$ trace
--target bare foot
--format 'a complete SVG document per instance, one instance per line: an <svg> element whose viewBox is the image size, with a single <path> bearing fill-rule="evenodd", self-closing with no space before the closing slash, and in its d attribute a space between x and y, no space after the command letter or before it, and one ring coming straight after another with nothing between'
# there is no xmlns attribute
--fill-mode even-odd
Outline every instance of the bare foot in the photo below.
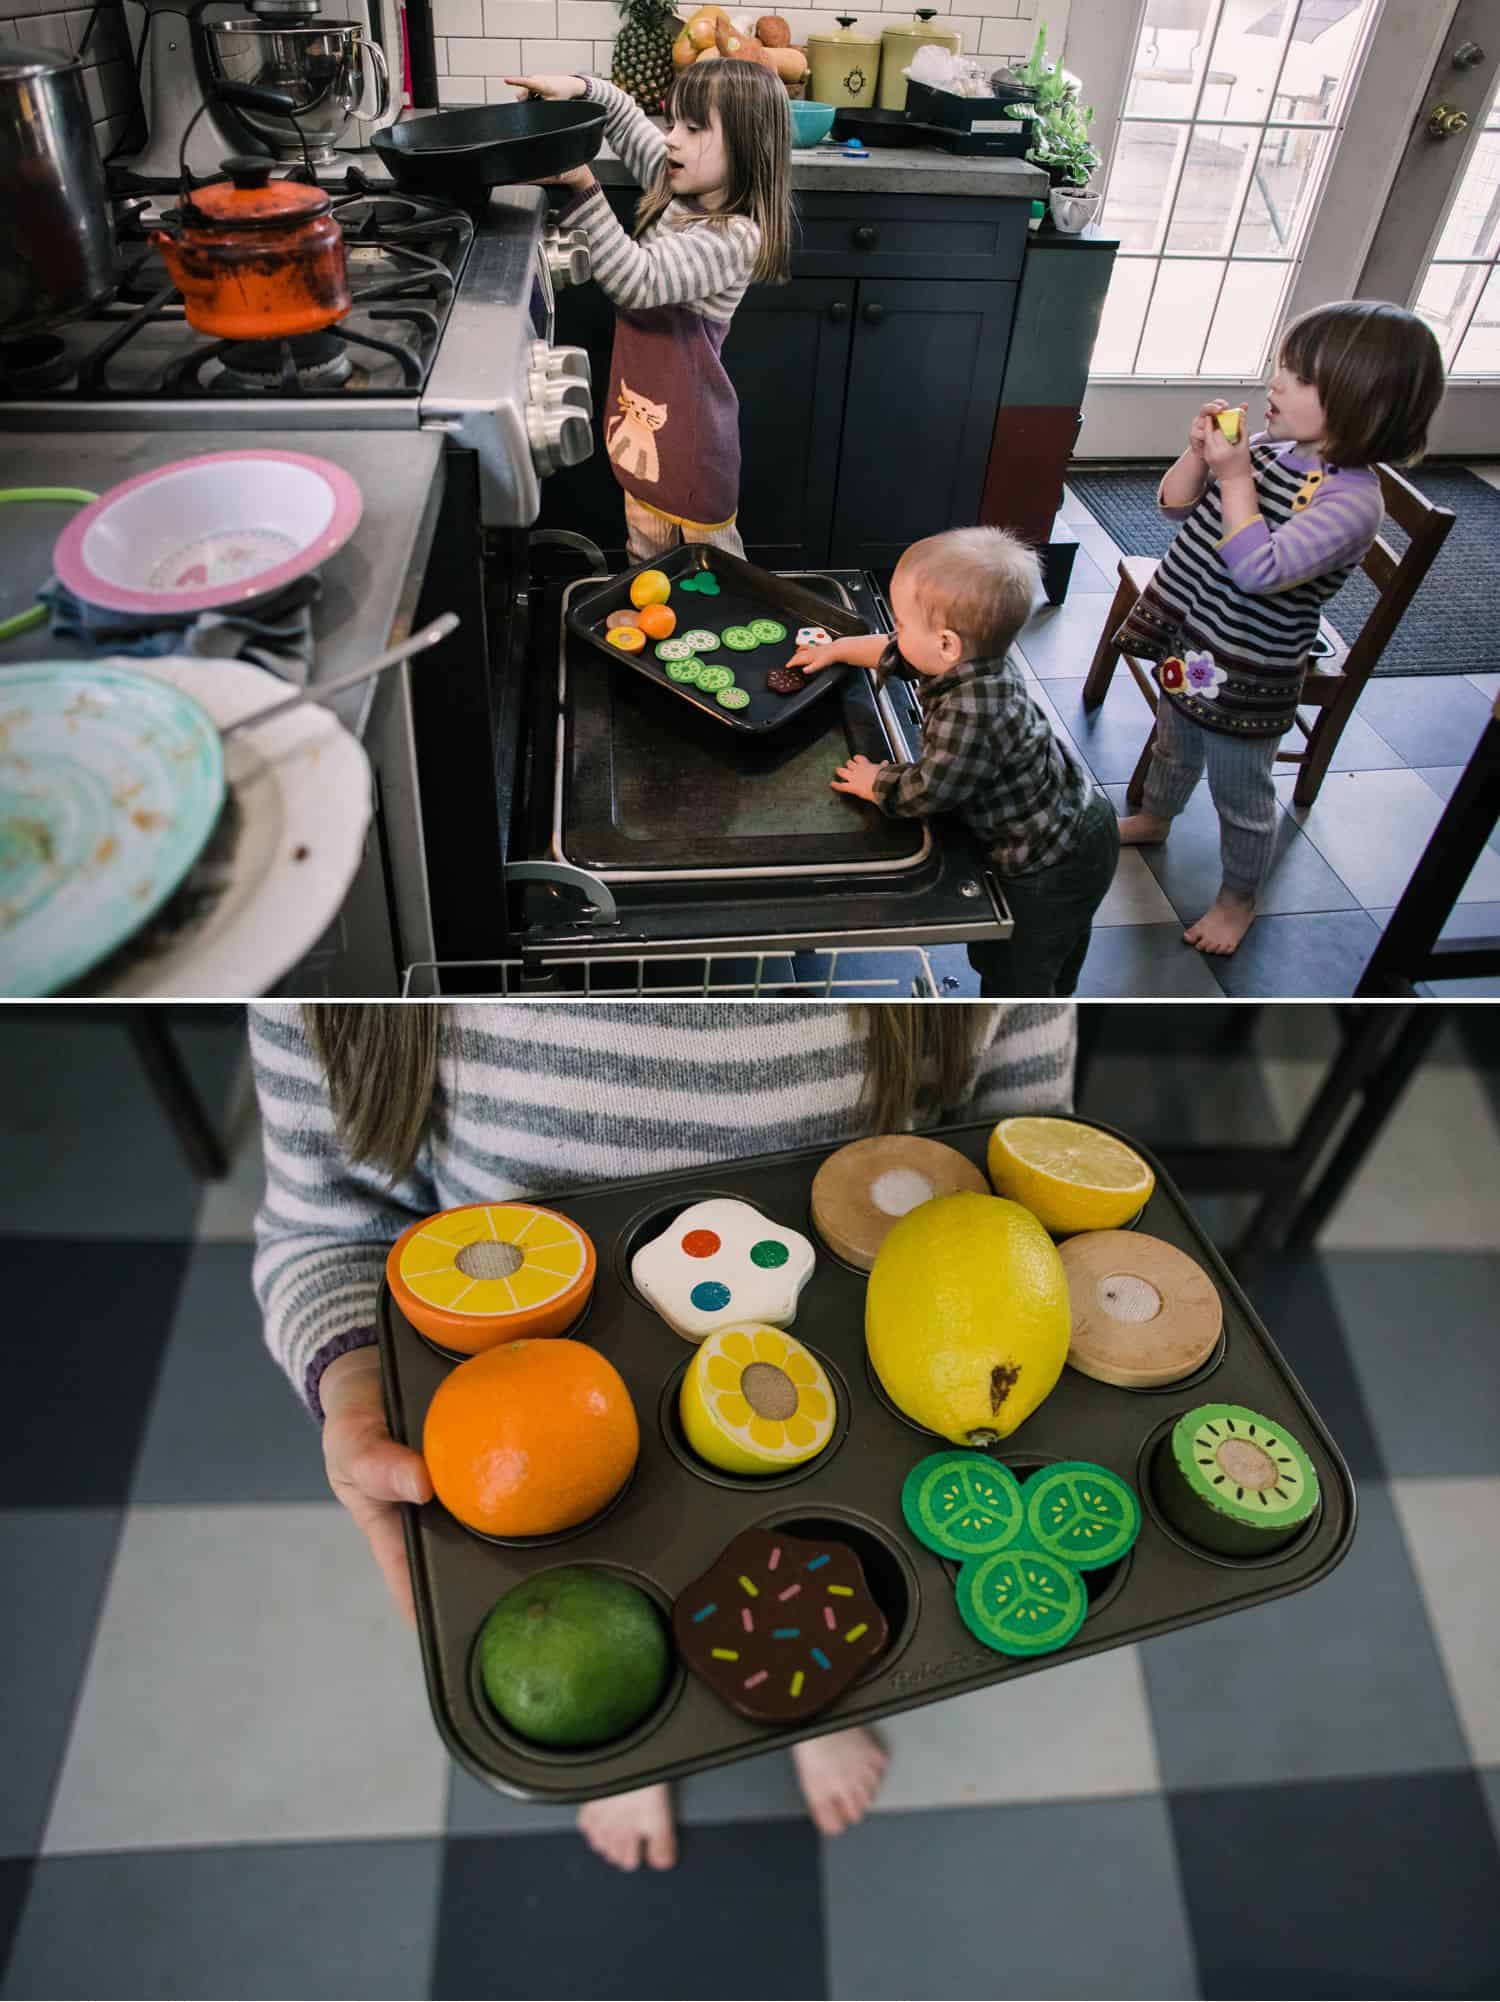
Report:
<svg viewBox="0 0 1500 2002"><path fill-rule="evenodd" d="M1208 911L1184 933L1184 940L1204 954L1225 956L1233 954L1255 917L1255 903L1253 897L1221 887L1218 897Z"/></svg>
<svg viewBox="0 0 1500 2002"><path fill-rule="evenodd" d="M637 1868L643 1856L652 1868L664 1871L676 1865L677 1849L669 1788L664 1783L590 1802L579 1808L578 1826L592 1849L606 1861L627 1873Z"/></svg>
<svg viewBox="0 0 1500 2002"><path fill-rule="evenodd" d="M1170 829L1170 821L1143 811L1124 817L1119 823L1119 837L1122 845L1155 845L1165 841Z"/></svg>
<svg viewBox="0 0 1500 2002"><path fill-rule="evenodd" d="M861 1820L878 1793L889 1758L876 1735L863 1728L853 1728L805 1741L793 1747L792 1755L799 1782L815 1825L826 1836L836 1835Z"/></svg>

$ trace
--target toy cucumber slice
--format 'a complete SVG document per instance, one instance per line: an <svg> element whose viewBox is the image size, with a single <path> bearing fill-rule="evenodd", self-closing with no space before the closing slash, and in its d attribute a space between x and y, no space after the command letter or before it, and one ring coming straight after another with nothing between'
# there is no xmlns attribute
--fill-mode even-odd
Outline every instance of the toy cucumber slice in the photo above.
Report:
<svg viewBox="0 0 1500 2002"><path fill-rule="evenodd" d="M687 636L666 638L657 643L654 649L656 657L664 662L683 661L693 656L695 650Z"/></svg>
<svg viewBox="0 0 1500 2002"><path fill-rule="evenodd" d="M761 643L751 628L744 626L729 626L722 633L722 644L734 651L746 651L753 650Z"/></svg>
<svg viewBox="0 0 1500 2002"><path fill-rule="evenodd" d="M715 699L720 706L729 710L740 710L748 707L751 699L749 692L737 686L732 685L718 689L715 693Z"/></svg>
<svg viewBox="0 0 1500 2002"><path fill-rule="evenodd" d="M902 1491L902 1513L914 1537L941 1556L961 1562L998 1551L1020 1535L1024 1518L1024 1505L1020 1486L1011 1470L981 1454L942 1452L925 1457L907 1474Z"/></svg>
<svg viewBox="0 0 1500 2002"><path fill-rule="evenodd" d="M1129 1551L1140 1532L1140 1508L1131 1486L1109 1470L1091 1462L1066 1462L1042 1468L1027 1481L1024 1492L1026 1541L1079 1570L1096 1569L1117 1561Z"/></svg>
<svg viewBox="0 0 1500 2002"><path fill-rule="evenodd" d="M1204 1404L1181 1416L1157 1452L1154 1474L1157 1498L1168 1520L1191 1541L1226 1556L1255 1556L1279 1548L1297 1534L1313 1515L1319 1500L1318 1477L1302 1445L1282 1427L1248 1408L1227 1404Z"/></svg>
<svg viewBox="0 0 1500 2002"><path fill-rule="evenodd" d="M786 638L787 630L784 625L770 618L759 618L749 622L748 629L758 641L764 644L780 642Z"/></svg>
<svg viewBox="0 0 1500 2002"><path fill-rule="evenodd" d="M985 1645L1008 1656L1033 1656L1063 1647L1079 1632L1089 1603L1082 1579L1072 1565L1023 1543L964 1564L956 1585L958 1610L968 1629Z"/></svg>
<svg viewBox="0 0 1500 2002"><path fill-rule="evenodd" d="M681 636L692 652L699 655L717 648L720 643L717 634L707 629L693 629Z"/></svg>
<svg viewBox="0 0 1500 2002"><path fill-rule="evenodd" d="M669 660L663 665L668 678L675 683L684 684L697 684L704 664L695 657Z"/></svg>
<svg viewBox="0 0 1500 2002"><path fill-rule="evenodd" d="M714 664L699 664L698 685L706 692L715 694L730 687L735 679L733 670L726 665Z"/></svg>

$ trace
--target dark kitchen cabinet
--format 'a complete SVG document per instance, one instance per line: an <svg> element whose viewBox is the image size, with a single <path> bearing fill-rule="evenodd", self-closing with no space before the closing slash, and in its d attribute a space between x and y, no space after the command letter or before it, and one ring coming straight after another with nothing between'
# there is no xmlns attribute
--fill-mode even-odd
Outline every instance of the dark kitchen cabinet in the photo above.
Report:
<svg viewBox="0 0 1500 2002"><path fill-rule="evenodd" d="M723 352L741 399L741 526L750 559L773 569L816 563L887 571L910 541L978 518L1026 242L1025 203L989 199L804 196L789 285L751 288L736 315ZM591 461L544 482L541 526L582 531L618 562L623 554L622 498L598 443ZM603 437L613 313L597 286L587 286L559 296L556 338L588 349L593 373L596 442ZM610 201L628 227L636 192L616 187Z"/></svg>

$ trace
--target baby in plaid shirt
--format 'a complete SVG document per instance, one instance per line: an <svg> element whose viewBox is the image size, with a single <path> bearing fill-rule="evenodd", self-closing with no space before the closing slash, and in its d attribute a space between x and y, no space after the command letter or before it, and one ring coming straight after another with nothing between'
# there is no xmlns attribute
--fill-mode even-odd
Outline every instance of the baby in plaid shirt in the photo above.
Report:
<svg viewBox="0 0 1500 2002"><path fill-rule="evenodd" d="M1016 923L1012 939L969 946L984 996L1065 996L1074 993L1089 941L1093 916L1112 882L1119 851L1118 830L1110 803L1060 742L1008 652L1041 591L1036 553L1001 528L975 527L948 531L910 546L897 564L889 589L896 636L872 635L801 648L789 664L809 674L841 661L874 670L878 684L903 669L917 677L922 711L921 755L915 762L877 764L856 755L838 769L833 787L871 802L888 814L921 817L951 812L961 818L988 852Z"/></svg>

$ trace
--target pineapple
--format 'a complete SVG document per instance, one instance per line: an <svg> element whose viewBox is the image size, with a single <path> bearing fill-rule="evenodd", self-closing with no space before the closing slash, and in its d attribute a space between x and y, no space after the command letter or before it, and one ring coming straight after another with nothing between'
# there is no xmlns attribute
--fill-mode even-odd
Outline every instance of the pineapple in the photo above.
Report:
<svg viewBox="0 0 1500 2002"><path fill-rule="evenodd" d="M622 13L627 17L615 40L611 81L626 92L650 115L660 114L674 75L672 47L682 25L670 0L621 0Z"/></svg>

